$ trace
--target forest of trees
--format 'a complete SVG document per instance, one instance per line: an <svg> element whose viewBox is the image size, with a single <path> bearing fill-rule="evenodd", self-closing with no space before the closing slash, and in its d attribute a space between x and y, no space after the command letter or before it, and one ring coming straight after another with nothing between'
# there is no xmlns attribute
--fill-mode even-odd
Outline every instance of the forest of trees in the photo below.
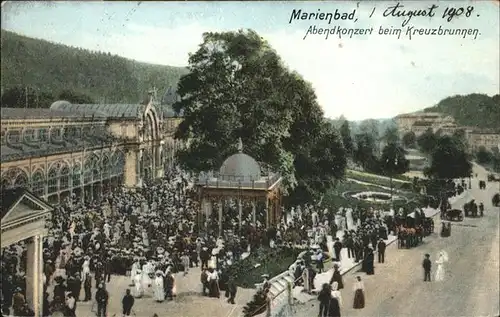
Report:
<svg viewBox="0 0 500 317"><path fill-rule="evenodd" d="M424 109L427 112L440 112L452 116L460 126L475 126L479 128L490 128L499 129L500 107L500 95L495 95L491 97L487 95L474 93L475 94L463 95L458 95L446 98L440 101L436 106Z"/></svg>
<svg viewBox="0 0 500 317"><path fill-rule="evenodd" d="M131 60L104 52L96 52L23 36L8 31L2 30L2 54L1 59L2 87L2 105L7 106L3 101L10 98L3 98L4 94L15 94L28 88L28 98L33 101L28 103L28 107L49 107L54 98L70 93L84 100L92 100L99 103L135 103L143 101L148 90L155 86L160 96L170 87L176 87L179 78L188 72L186 68L148 64ZM11 107L25 107L25 98L17 98L23 100L21 105L7 105Z"/></svg>

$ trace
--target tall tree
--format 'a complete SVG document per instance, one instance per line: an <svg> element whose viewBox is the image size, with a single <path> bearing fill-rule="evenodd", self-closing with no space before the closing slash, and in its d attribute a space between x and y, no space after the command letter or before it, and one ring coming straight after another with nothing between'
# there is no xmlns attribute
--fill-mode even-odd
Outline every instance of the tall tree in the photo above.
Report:
<svg viewBox="0 0 500 317"><path fill-rule="evenodd" d="M172 106L177 113L182 111L184 115L182 123L178 126L175 137L182 140L190 140L190 146L178 152L180 160L186 169L196 172L217 170L228 156L235 153L238 138L242 139L245 152L250 154L263 165L281 173L284 178L286 189L302 197L316 197L331 186L334 179L343 177L346 163L344 150L338 134L324 118L312 86L300 76L284 67L280 58L267 42L252 30L241 30L237 32L205 33L200 48L189 57L189 73L181 78L177 89L180 99Z"/></svg>
<svg viewBox="0 0 500 317"><path fill-rule="evenodd" d="M429 128L429 129L417 138L417 143L420 149L423 153L428 154L432 153L436 145L438 140L436 136L433 132L431 128Z"/></svg>
<svg viewBox="0 0 500 317"><path fill-rule="evenodd" d="M48 108L55 100L55 99L52 93L48 91L41 90L37 88L25 86L17 86L6 89L4 92L3 90L1 97L1 101L2 107L21 108Z"/></svg>
<svg viewBox="0 0 500 317"><path fill-rule="evenodd" d="M424 170L425 175L431 178L448 180L457 178L468 177L472 174L472 165L468 159L467 154L462 148L460 144L452 137L448 136L443 136L437 140L436 145L431 154L431 166Z"/></svg>
<svg viewBox="0 0 500 317"><path fill-rule="evenodd" d="M383 141L385 141L387 145L388 144L394 143L395 144L399 143L400 139L399 140L399 135L397 127L389 126L391 127L387 127L383 135Z"/></svg>
<svg viewBox="0 0 500 317"><path fill-rule="evenodd" d="M340 129L342 125L345 121L347 121L346 117L344 115L340 115L340 116L334 119L331 119L332 124L333 124L336 129Z"/></svg>
<svg viewBox="0 0 500 317"><path fill-rule="evenodd" d="M92 98L86 95L81 93L77 93L69 90L63 90L59 95L59 99L61 100L65 100L71 103L78 104L94 104L95 102Z"/></svg>
<svg viewBox="0 0 500 317"><path fill-rule="evenodd" d="M349 125L349 123L346 119L342 124L340 128L340 132L342 139L343 144L347 155L352 157L353 151L353 142L351 136L351 131Z"/></svg>
<svg viewBox="0 0 500 317"><path fill-rule="evenodd" d="M376 142L374 138L371 134L366 133L362 133L355 136L355 144L356 144L353 157L355 162L359 164L366 170L372 170L375 164L376 160L375 152Z"/></svg>
<svg viewBox="0 0 500 317"><path fill-rule="evenodd" d="M480 164L490 164L493 160L493 154L487 150L484 146L481 146L477 152L476 155L477 162Z"/></svg>
<svg viewBox="0 0 500 317"><path fill-rule="evenodd" d="M381 168L384 173L391 176L403 174L409 170L409 166L410 162L405 158L406 151L400 146L394 143L390 143L384 147L380 160Z"/></svg>
<svg viewBox="0 0 500 317"><path fill-rule="evenodd" d="M466 135L466 131L463 129L457 129L453 134L453 138L461 145L463 150L466 151L468 143Z"/></svg>
<svg viewBox="0 0 500 317"><path fill-rule="evenodd" d="M416 144L417 138L414 132L412 131L408 131L410 132L405 133L402 138L402 143L404 147L409 148L414 148Z"/></svg>
<svg viewBox="0 0 500 317"><path fill-rule="evenodd" d="M374 140L378 140L380 136L379 126L380 124L378 120L374 119L366 119L368 120L363 120L359 125L359 130L363 133L368 134L372 136Z"/></svg>

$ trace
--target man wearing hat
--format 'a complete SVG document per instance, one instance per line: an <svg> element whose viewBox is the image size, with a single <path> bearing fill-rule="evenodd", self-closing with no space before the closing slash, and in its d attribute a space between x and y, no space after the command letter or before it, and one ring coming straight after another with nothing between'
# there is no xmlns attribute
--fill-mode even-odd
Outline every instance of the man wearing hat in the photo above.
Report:
<svg viewBox="0 0 500 317"><path fill-rule="evenodd" d="M107 306L108 302L109 296L108 292L105 289L103 284L99 284L97 292L95 297L97 304L97 317L106 317Z"/></svg>
<svg viewBox="0 0 500 317"><path fill-rule="evenodd" d="M382 239L380 239L377 245L378 255L378 263L384 263L385 258L385 254L386 244L384 240Z"/></svg>
<svg viewBox="0 0 500 317"><path fill-rule="evenodd" d="M131 311L135 301L134 297L131 294L130 289L128 289L127 288L126 293L122 300L123 315L126 316L130 316Z"/></svg>
<svg viewBox="0 0 500 317"><path fill-rule="evenodd" d="M61 299L62 301L65 297L66 287L64 284L65 280L60 276L58 276L54 279L57 284L54 287L53 292L54 298L57 297Z"/></svg>
<svg viewBox="0 0 500 317"><path fill-rule="evenodd" d="M65 316L71 317L75 317L76 315L76 300L73 295L72 292L68 292L67 294L65 304L66 302L65 309Z"/></svg>
<svg viewBox="0 0 500 317"><path fill-rule="evenodd" d="M75 277L71 275L70 275L67 280L67 292L71 292L73 295L77 288L77 282Z"/></svg>
<svg viewBox="0 0 500 317"><path fill-rule="evenodd" d="M113 261L114 257L110 256L112 255L110 253L109 255L105 262L104 267L104 281L108 283L110 282L112 271L113 273Z"/></svg>
<svg viewBox="0 0 500 317"><path fill-rule="evenodd" d="M426 281L430 282L431 280L430 276L431 268L432 265L430 260L430 256L429 254L425 254L425 259L424 259L422 264L424 271L424 281Z"/></svg>
<svg viewBox="0 0 500 317"><path fill-rule="evenodd" d="M334 264L334 271L331 279L329 283L331 285L335 282L339 283L338 284L338 290L340 290L344 288L342 277L342 276L340 273L339 266L338 264Z"/></svg>
<svg viewBox="0 0 500 317"><path fill-rule="evenodd" d="M335 255L335 261L340 262L341 260L341 251L343 247L342 243L341 243L339 238L335 238L335 242L333 246L334 251Z"/></svg>
<svg viewBox="0 0 500 317"><path fill-rule="evenodd" d="M208 272L206 269L202 269L201 274L200 280L202 284L202 295L205 296L207 295L207 290L208 292L210 291L208 279Z"/></svg>
<svg viewBox="0 0 500 317"><path fill-rule="evenodd" d="M208 249L205 245L205 247L202 247L202 249L200 253L201 267L203 270L204 268L207 269L208 267L208 261L210 257L210 255L208 251Z"/></svg>
<svg viewBox="0 0 500 317"><path fill-rule="evenodd" d="M104 266L101 260L98 260L95 266L95 274L96 284L101 284L102 281L103 283L104 273Z"/></svg>
<svg viewBox="0 0 500 317"><path fill-rule="evenodd" d="M261 276L263 279L262 288L265 289L270 288L271 285L268 279L269 279L269 275L268 274L264 274Z"/></svg>
<svg viewBox="0 0 500 317"><path fill-rule="evenodd" d="M13 307L14 315L17 316L21 316L23 308L25 304L26 303L25 298L20 287L16 287L14 292L13 299Z"/></svg>
<svg viewBox="0 0 500 317"><path fill-rule="evenodd" d="M237 291L237 286L234 280L233 276L229 276L229 278L226 285L226 297L228 297L228 298L227 302L231 304L235 304L235 301L234 301Z"/></svg>
<svg viewBox="0 0 500 317"><path fill-rule="evenodd" d="M173 276L171 271L171 267L169 267L165 273L164 285L165 291L165 299L167 299L172 300L174 295L174 292L173 292L175 280Z"/></svg>
<svg viewBox="0 0 500 317"><path fill-rule="evenodd" d="M84 301L90 301L92 297L92 278L90 274L91 273L86 273L86 275L84 281L84 288L85 296Z"/></svg>

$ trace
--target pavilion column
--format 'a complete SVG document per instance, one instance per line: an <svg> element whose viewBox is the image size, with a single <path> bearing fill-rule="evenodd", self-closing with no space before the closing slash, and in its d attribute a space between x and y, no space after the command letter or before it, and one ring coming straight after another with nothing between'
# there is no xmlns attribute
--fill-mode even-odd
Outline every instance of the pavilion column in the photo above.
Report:
<svg viewBox="0 0 500 317"><path fill-rule="evenodd" d="M211 198L209 197L205 198L204 199L205 203L202 207L204 211L205 215L204 219L205 221L204 225L205 227L205 231L208 232L208 227L209 219L213 218L212 217L213 210L213 202Z"/></svg>
<svg viewBox="0 0 500 317"><path fill-rule="evenodd" d="M238 203L238 226L239 230L241 230L242 222L242 202L241 198L239 198Z"/></svg>
<svg viewBox="0 0 500 317"><path fill-rule="evenodd" d="M253 200L251 201L252 209L252 219L253 225L255 228L256 224L256 205L255 200Z"/></svg>
<svg viewBox="0 0 500 317"><path fill-rule="evenodd" d="M26 300L29 306L33 309L36 317L42 316L43 290L43 238L39 235L37 235L28 240L27 251L26 285Z"/></svg>
<svg viewBox="0 0 500 317"><path fill-rule="evenodd" d="M143 162L143 150L139 150L137 153L137 165L136 163L137 184L142 184L143 174L144 167Z"/></svg>
<svg viewBox="0 0 500 317"><path fill-rule="evenodd" d="M218 203L218 209L219 227L219 236L223 235L222 234L222 233L223 225L222 227L223 221L222 223L223 217L223 208L222 199L220 199Z"/></svg>
<svg viewBox="0 0 500 317"><path fill-rule="evenodd" d="M269 228L270 219L269 208L270 210L269 205L269 199L270 198L266 197L265 209L266 219L266 228Z"/></svg>

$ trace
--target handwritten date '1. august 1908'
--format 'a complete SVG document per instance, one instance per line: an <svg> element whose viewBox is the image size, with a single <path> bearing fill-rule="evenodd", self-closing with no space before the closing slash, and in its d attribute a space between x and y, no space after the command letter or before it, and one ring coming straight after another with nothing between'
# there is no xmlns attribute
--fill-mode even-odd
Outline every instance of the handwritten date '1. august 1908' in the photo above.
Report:
<svg viewBox="0 0 500 317"><path fill-rule="evenodd" d="M309 21L316 20L324 21L330 24L334 21L350 21L357 22L358 18L356 16L357 12L356 8L348 12L344 12L338 9L328 12L324 12L319 9L315 12L306 12L301 9L293 9L290 16L289 23L295 20L305 20ZM406 9L404 5L400 3L398 3L385 7L382 16L385 17L403 18L402 27L406 26L414 17L422 17L433 18L440 7L435 4L424 8L416 9ZM447 6L442 12L441 18L446 21L449 22L458 17L471 17L474 10L474 6L460 7ZM373 16L377 9L375 6L371 11L369 18Z"/></svg>

